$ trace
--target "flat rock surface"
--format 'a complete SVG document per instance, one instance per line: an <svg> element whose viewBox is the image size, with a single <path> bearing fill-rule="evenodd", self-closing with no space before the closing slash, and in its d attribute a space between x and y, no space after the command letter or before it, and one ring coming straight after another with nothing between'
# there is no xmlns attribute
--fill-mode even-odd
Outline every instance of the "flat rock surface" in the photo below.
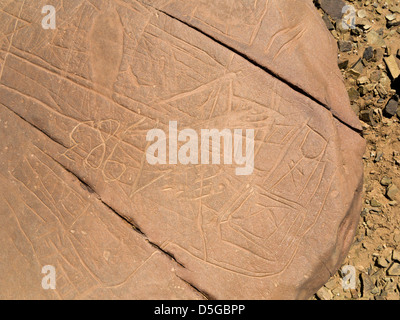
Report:
<svg viewBox="0 0 400 320"><path fill-rule="evenodd" d="M333 19L338 20L342 18L344 12L343 8L344 8L346 4L344 1L340 0L320 0L318 1L320 4L322 9L333 18Z"/></svg>
<svg viewBox="0 0 400 320"><path fill-rule="evenodd" d="M43 0L27 4L22 1L1 1L0 62L0 273L0 298L88 299L306 299L317 291L339 267L352 242L360 210L364 141L355 130L360 126L349 106L348 97L336 63L337 48L310 1L247 1L248 7L235 8L235 1L146 1L76 1L57 5L57 30L44 30L41 25ZM177 121L179 129L255 129L254 170L250 175L238 176L235 165L218 164L186 165L181 164L151 165L146 161L147 133L155 127L168 132L169 121ZM57 290L43 290L41 269L44 265L53 265L57 271ZM225 14L228 7L232 8L231 21Z"/></svg>
<svg viewBox="0 0 400 320"><path fill-rule="evenodd" d="M362 129L355 114L348 108L349 100L344 88L341 74L337 67L337 44L327 31L324 23L315 8L312 0L279 0L238 2L233 0L214 2L207 0L193 1L171 0L142 0L146 3L178 19L216 39L232 49L248 58L282 80L303 91L331 110L334 115L354 128ZM337 6L336 1L329 1L330 5Z"/></svg>

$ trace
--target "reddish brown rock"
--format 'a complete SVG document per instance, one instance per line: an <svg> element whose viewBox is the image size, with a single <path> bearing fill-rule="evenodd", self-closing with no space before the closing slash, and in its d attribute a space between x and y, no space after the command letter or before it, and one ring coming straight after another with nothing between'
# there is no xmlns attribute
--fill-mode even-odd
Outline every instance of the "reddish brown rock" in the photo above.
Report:
<svg viewBox="0 0 400 320"><path fill-rule="evenodd" d="M310 1L248 1L246 6L234 1L98 1L94 3L77 0L57 7L57 30L46 30L41 27L41 3L10 2L1 9L0 54L0 273L0 298L87 299L304 299L316 292L339 267L352 241L361 206L362 160L364 141L357 131L360 126L350 107L337 65L336 46ZM158 128L168 133L170 121L177 121L178 131L191 127L200 137L201 129L254 129L254 170L248 175L237 175L236 164L149 164L145 155L150 143L145 139L149 130ZM55 266L57 285L56 290L43 290L41 269L47 265Z"/></svg>
<svg viewBox="0 0 400 320"><path fill-rule="evenodd" d="M318 0L322 9L334 19L337 20L341 19L343 15L344 11L343 9L346 5L345 1L339 0Z"/></svg>

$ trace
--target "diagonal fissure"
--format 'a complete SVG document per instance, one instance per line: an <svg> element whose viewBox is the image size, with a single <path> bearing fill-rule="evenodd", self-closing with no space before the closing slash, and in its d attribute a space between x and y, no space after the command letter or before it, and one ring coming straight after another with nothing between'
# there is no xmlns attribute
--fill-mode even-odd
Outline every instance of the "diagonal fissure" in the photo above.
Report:
<svg viewBox="0 0 400 320"><path fill-rule="evenodd" d="M144 240L150 244L154 248L159 252L166 256L173 261L183 268L186 268L184 264L179 261L173 254L162 248L157 244L151 241L148 236L144 233L135 221L131 218L118 211L106 202L102 200L101 196L96 192L94 187L90 185L90 183L68 168L59 161L52 156L46 152L42 150L44 153L66 172L71 175L79 182L82 188L91 194L95 194L96 198L105 206L117 216L130 226L133 230L142 236ZM65 147L62 143L56 140L51 136L8 107L2 104L6 108L30 126L43 134L48 138ZM210 295L205 293L197 288L192 284L186 280L176 275L179 278L194 290L199 293L207 299L210 299Z"/></svg>
<svg viewBox="0 0 400 320"><path fill-rule="evenodd" d="M201 295L207 300L218 300L215 298L211 295L203 290L200 289L193 284L179 276L177 276L177 277L193 289Z"/></svg>
<svg viewBox="0 0 400 320"><path fill-rule="evenodd" d="M148 236L144 233L135 221L131 218L118 211L102 199L100 195L94 190L96 189L74 172L65 167L65 166L50 155L46 153L51 159L80 182L81 186L90 193L95 194L97 199L105 206L117 216L130 226L134 231L141 235L144 239L146 241L152 246L182 267L185 268L183 264L177 260L173 254L163 249L158 245L150 240Z"/></svg>
<svg viewBox="0 0 400 320"><path fill-rule="evenodd" d="M239 51L233 47L221 41L209 34L205 32L197 27L174 16L162 10L150 5L146 3L145 5L149 6L155 10L159 13L163 14L169 17L200 33L219 45L223 46L225 48L241 57L253 65L262 70L271 76L290 87L293 90L308 98L319 105L330 111L330 107L307 92L300 87L287 80L278 74L274 72L265 66L262 65L244 53ZM332 116L341 123L347 127L354 131L360 135L362 135L362 131L350 125L331 112Z"/></svg>
<svg viewBox="0 0 400 320"><path fill-rule="evenodd" d="M62 141L49 134L49 133L42 129L26 119L26 118L19 114L9 107L3 104L0 104L6 108L15 115L26 123L30 126L44 134L46 137L60 145L64 147L64 148L68 148Z"/></svg>

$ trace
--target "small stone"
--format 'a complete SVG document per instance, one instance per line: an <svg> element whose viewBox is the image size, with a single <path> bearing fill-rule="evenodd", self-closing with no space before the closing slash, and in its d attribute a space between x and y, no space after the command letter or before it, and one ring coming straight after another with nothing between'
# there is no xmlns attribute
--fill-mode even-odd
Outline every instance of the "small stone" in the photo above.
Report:
<svg viewBox="0 0 400 320"><path fill-rule="evenodd" d="M366 17L367 15L366 11L362 9L357 12L358 17L362 19Z"/></svg>
<svg viewBox="0 0 400 320"><path fill-rule="evenodd" d="M392 255L392 259L398 262L400 262L400 251L398 250L393 250Z"/></svg>
<svg viewBox="0 0 400 320"><path fill-rule="evenodd" d="M395 27L400 25L400 18L396 18L396 19L389 21L388 20L387 26L388 28Z"/></svg>
<svg viewBox="0 0 400 320"><path fill-rule="evenodd" d="M369 92L373 91L375 87L374 84L368 84L365 86L367 91Z"/></svg>
<svg viewBox="0 0 400 320"><path fill-rule="evenodd" d="M385 45L385 43L382 36L377 32L373 30L367 34L367 42L371 45L378 46L376 47L381 47Z"/></svg>
<svg viewBox="0 0 400 320"><path fill-rule="evenodd" d="M376 156L374 161L377 162L378 162L382 159L383 155L383 152L381 151L377 151Z"/></svg>
<svg viewBox="0 0 400 320"><path fill-rule="evenodd" d="M339 286L336 280L334 279L329 280L324 286L329 290L332 290L338 287Z"/></svg>
<svg viewBox="0 0 400 320"><path fill-rule="evenodd" d="M322 300L331 300L332 298L332 293L327 288L323 287L321 288L320 288L316 294L319 299Z"/></svg>
<svg viewBox="0 0 400 320"><path fill-rule="evenodd" d="M340 22L336 22L335 25L335 33L338 35L336 39L339 38L339 35L345 34L349 32L349 27L344 23ZM350 30L352 30L351 28Z"/></svg>
<svg viewBox="0 0 400 320"><path fill-rule="evenodd" d="M381 185L385 186L389 186L390 185L392 181L391 178L390 178L386 176L384 176L381 180L381 182L380 180Z"/></svg>
<svg viewBox="0 0 400 320"><path fill-rule="evenodd" d="M360 108L358 104L351 104L351 108L354 112L357 116L358 115L360 111Z"/></svg>
<svg viewBox="0 0 400 320"><path fill-rule="evenodd" d="M364 68L364 66L362 62L362 59L360 59L350 68L354 71L359 74L361 74L363 72Z"/></svg>
<svg viewBox="0 0 400 320"><path fill-rule="evenodd" d="M346 4L341 0L319 0L322 9L335 20L337 20L341 19L343 14L342 11Z"/></svg>
<svg viewBox="0 0 400 320"><path fill-rule="evenodd" d="M349 62L349 60L347 59L343 60L338 60L338 65L341 70L343 70L347 69Z"/></svg>
<svg viewBox="0 0 400 320"><path fill-rule="evenodd" d="M375 285L371 277L368 275L364 273L361 273L361 277L362 293L363 296L367 296L375 287Z"/></svg>
<svg viewBox="0 0 400 320"><path fill-rule="evenodd" d="M359 77L360 76L360 72L356 71L357 70L350 69L348 72L349 76L350 76L355 79Z"/></svg>
<svg viewBox="0 0 400 320"><path fill-rule="evenodd" d="M327 25L328 30L334 30L335 28L331 21L330 20L328 16L329 15L324 14L323 18L322 18L325 23L326 27Z"/></svg>
<svg viewBox="0 0 400 320"><path fill-rule="evenodd" d="M374 287L371 291L371 293L375 295L376 294L378 294L380 290L376 287Z"/></svg>
<svg viewBox="0 0 400 320"><path fill-rule="evenodd" d="M378 82L381 77L382 72L378 70L374 70L376 71L371 72L370 76L370 80L373 82Z"/></svg>
<svg viewBox="0 0 400 320"><path fill-rule="evenodd" d="M393 263L389 268L387 271L387 274L390 276L400 276L400 264L398 263Z"/></svg>
<svg viewBox="0 0 400 320"><path fill-rule="evenodd" d="M389 21L392 21L396 19L396 15L394 14L388 14L390 15L386 15L386 19Z"/></svg>
<svg viewBox="0 0 400 320"><path fill-rule="evenodd" d="M363 76L357 79L357 83L358 85L362 85L367 83L369 82L369 78L365 76Z"/></svg>
<svg viewBox="0 0 400 320"><path fill-rule="evenodd" d="M384 59L388 69L393 79L396 79L400 74L400 70L395 58L392 54L391 56L387 57Z"/></svg>
<svg viewBox="0 0 400 320"><path fill-rule="evenodd" d="M377 260L377 265L383 268L385 268L389 266L389 262L383 257L379 257Z"/></svg>
<svg viewBox="0 0 400 320"><path fill-rule="evenodd" d="M372 46L370 46L366 48L363 55L363 58L367 60L367 61L371 60L374 56L374 51Z"/></svg>
<svg viewBox="0 0 400 320"><path fill-rule="evenodd" d="M364 24L366 25L363 25L363 29L366 30L368 30L372 28L372 25L368 24Z"/></svg>
<svg viewBox="0 0 400 320"><path fill-rule="evenodd" d="M363 26L363 29L366 31L371 29L372 25L368 24L367 24Z"/></svg>
<svg viewBox="0 0 400 320"><path fill-rule="evenodd" d="M339 40L338 43L339 50L342 52L348 52L352 50L352 42L350 41Z"/></svg>
<svg viewBox="0 0 400 320"><path fill-rule="evenodd" d="M391 84L391 81L389 77L384 74L383 74L379 81L379 83L383 85L384 87L389 88Z"/></svg>
<svg viewBox="0 0 400 320"><path fill-rule="evenodd" d="M348 91L348 93L349 97L352 102L357 100L360 96L360 93L353 87L351 87Z"/></svg>
<svg viewBox="0 0 400 320"><path fill-rule="evenodd" d="M381 207L381 203L379 203L376 199L372 199L370 202L370 205L373 207Z"/></svg>
<svg viewBox="0 0 400 320"><path fill-rule="evenodd" d="M389 100L383 111L383 114L387 117L393 117L397 112L399 104L399 99L397 95L396 95L391 99Z"/></svg>
<svg viewBox="0 0 400 320"><path fill-rule="evenodd" d="M361 119L363 122L370 123L373 121L372 113L368 110L361 110L359 114L360 121Z"/></svg>
<svg viewBox="0 0 400 320"><path fill-rule="evenodd" d="M395 200L395 197L399 191L399 190L396 185L393 184L391 185L387 188L386 196L391 200Z"/></svg>
<svg viewBox="0 0 400 320"><path fill-rule="evenodd" d="M383 85L379 83L375 88L380 97L384 98L385 97L389 94L388 93L384 86Z"/></svg>

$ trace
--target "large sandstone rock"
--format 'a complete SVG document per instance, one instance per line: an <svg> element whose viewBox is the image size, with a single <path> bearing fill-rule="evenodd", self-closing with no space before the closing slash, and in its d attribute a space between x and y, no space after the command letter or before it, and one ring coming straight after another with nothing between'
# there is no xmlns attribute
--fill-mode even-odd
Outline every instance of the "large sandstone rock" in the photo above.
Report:
<svg viewBox="0 0 400 320"><path fill-rule="evenodd" d="M336 46L310 0L224 1L198 0L39 1L1 0L0 8L0 298L69 299L73 298L96 299L304 299L316 292L339 267L351 244L360 211L364 141L359 135L360 125L352 112L336 61ZM200 136L201 129L254 130L254 171L238 176L236 164L150 164L146 155L151 142L145 140L150 129L160 129L168 134L170 121L177 121L178 131L191 127ZM42 29L42 6L52 4L58 9L56 30ZM56 290L43 290L41 269L47 265L54 266L56 273Z"/></svg>

